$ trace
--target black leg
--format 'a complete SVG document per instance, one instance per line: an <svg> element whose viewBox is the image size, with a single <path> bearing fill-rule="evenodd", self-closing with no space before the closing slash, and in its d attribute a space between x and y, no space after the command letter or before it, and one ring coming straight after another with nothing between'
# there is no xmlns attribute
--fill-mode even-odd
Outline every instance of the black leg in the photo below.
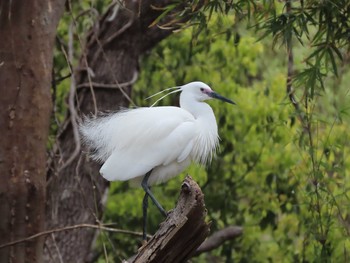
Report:
<svg viewBox="0 0 350 263"><path fill-rule="evenodd" d="M163 215L165 217L167 216L167 212L164 209L156 199L152 193L148 185L148 179L152 172L152 170L148 172L143 179L141 184L143 188L146 193L151 199L155 205L156 205L159 210Z"/></svg>
<svg viewBox="0 0 350 263"><path fill-rule="evenodd" d="M143 200L143 240L146 241L147 241L147 216L148 200L148 195L146 192Z"/></svg>

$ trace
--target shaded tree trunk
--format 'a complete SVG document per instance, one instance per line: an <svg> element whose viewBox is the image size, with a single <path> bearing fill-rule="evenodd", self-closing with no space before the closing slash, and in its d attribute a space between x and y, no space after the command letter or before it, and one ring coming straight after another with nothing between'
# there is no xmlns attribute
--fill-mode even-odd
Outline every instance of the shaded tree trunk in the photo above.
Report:
<svg viewBox="0 0 350 263"><path fill-rule="evenodd" d="M59 0L45 1L14 1L0 0L0 87L1 91L0 102L0 125L2 133L0 140L0 169L1 173L0 194L0 244L2 244L40 232L44 229L45 210L46 168L46 145L48 137L51 109L51 97L50 90L54 40L58 21L64 11L64 1ZM43 239L39 238L32 241L6 247L0 250L0 262L42 262L42 255Z"/></svg>
<svg viewBox="0 0 350 263"><path fill-rule="evenodd" d="M88 35L86 43L85 53L81 59L79 70L75 72L77 95L76 107L79 112L85 114L94 113L96 109L100 111L117 109L121 106L125 106L129 104L128 98L131 94L132 83L136 80L139 69L139 57L153 47L163 39L173 32L169 30L163 30L156 26L148 27L161 13L160 9L156 10L150 6L166 6L170 1L127 1L126 6L112 6ZM48 197L46 218L47 222L47 229L58 228L64 226L85 223L96 223L101 217L103 209L102 199L109 184L99 175L99 165L92 163L80 152L75 156L77 142L74 138L75 129L70 115L67 119L64 128L58 138L58 159L56 159L56 166L48 172ZM47 238L45 244L45 261L50 262L83 262L90 250L95 231L91 229L81 229L63 233L57 233ZM66 160L74 158L72 162Z"/></svg>

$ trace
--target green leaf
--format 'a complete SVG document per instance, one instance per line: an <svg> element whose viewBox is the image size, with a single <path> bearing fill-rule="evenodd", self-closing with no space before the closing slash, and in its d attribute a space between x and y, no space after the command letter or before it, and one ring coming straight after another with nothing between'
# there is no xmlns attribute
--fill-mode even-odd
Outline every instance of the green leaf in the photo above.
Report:
<svg viewBox="0 0 350 263"><path fill-rule="evenodd" d="M338 77L338 74L337 67L333 53L331 49L329 47L327 50L329 57L331 61L334 74Z"/></svg>
<svg viewBox="0 0 350 263"><path fill-rule="evenodd" d="M170 12L174 9L179 5L179 3L175 3L173 4L167 5L164 9L164 10L152 23L148 26L149 28L154 26L163 18ZM154 8L156 8L155 6Z"/></svg>

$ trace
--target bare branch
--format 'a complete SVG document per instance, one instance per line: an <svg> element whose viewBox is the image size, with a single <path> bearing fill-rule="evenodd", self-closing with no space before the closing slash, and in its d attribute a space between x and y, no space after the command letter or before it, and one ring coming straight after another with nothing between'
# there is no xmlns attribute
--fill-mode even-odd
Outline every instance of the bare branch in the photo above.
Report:
<svg viewBox="0 0 350 263"><path fill-rule="evenodd" d="M138 73L135 71L132 79L129 81L121 83L99 83L95 82L87 83L89 82L82 83L77 86L79 88L86 88L91 86L91 85L95 88L115 88L119 89L122 88L127 87L135 83L138 77Z"/></svg>
<svg viewBox="0 0 350 263"><path fill-rule="evenodd" d="M84 228L89 228L108 231L123 234L127 234L142 237L142 233L141 232L137 232L119 229L108 227L102 225L84 224L85 223L81 224L54 229L49 230L41 232L31 236L3 244L0 245L0 249L5 247L12 246L19 243L30 241L39 237L54 233L59 232L77 229Z"/></svg>
<svg viewBox="0 0 350 263"><path fill-rule="evenodd" d="M242 235L243 233L243 228L238 226L230 226L216 232L203 242L197 250L195 254L196 255L198 255L202 253L210 251L220 246L226 241L234 239Z"/></svg>

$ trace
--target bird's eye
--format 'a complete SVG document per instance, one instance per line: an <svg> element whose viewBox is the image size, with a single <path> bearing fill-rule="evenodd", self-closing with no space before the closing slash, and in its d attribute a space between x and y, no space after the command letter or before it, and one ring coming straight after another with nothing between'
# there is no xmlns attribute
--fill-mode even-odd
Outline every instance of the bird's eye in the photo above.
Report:
<svg viewBox="0 0 350 263"><path fill-rule="evenodd" d="M200 91L203 92L204 90L204 88L200 88Z"/></svg>

